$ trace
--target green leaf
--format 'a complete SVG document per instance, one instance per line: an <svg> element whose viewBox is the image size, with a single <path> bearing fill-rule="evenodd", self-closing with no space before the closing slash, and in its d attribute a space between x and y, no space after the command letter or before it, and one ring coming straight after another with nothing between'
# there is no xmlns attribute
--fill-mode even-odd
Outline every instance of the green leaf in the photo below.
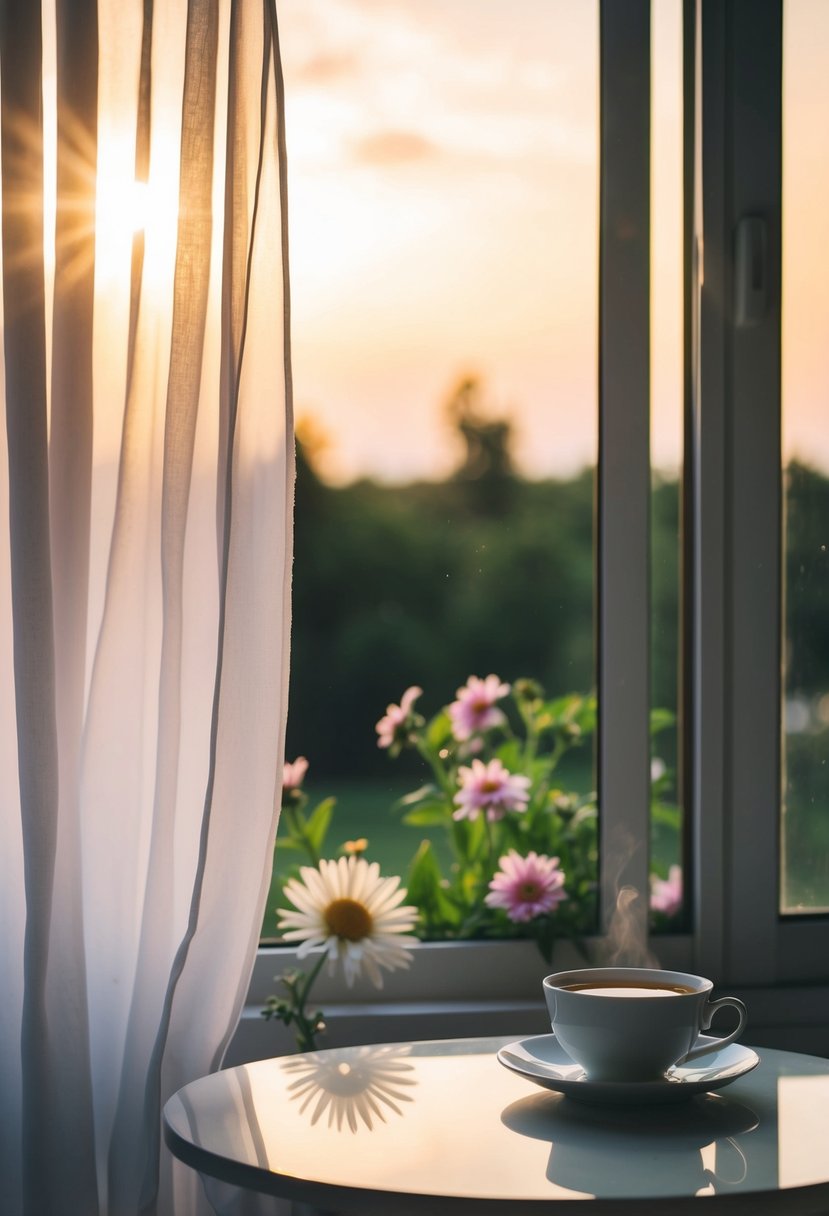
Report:
<svg viewBox="0 0 829 1216"><path fill-rule="evenodd" d="M333 797L319 803L307 820L306 831L313 848L319 853L322 849L336 801Z"/></svg>
<svg viewBox="0 0 829 1216"><path fill-rule="evenodd" d="M440 711L427 725L425 736L427 744L433 749L439 749L452 735L450 718L446 712Z"/></svg>
<svg viewBox="0 0 829 1216"><path fill-rule="evenodd" d="M521 749L519 741L514 739L504 741L496 750L494 754L502 763L506 769L512 773L518 773L522 771Z"/></svg>
<svg viewBox="0 0 829 1216"><path fill-rule="evenodd" d="M302 841L292 836L278 836L276 847L280 850L304 850L305 847Z"/></svg>
<svg viewBox="0 0 829 1216"><path fill-rule="evenodd" d="M652 735L656 734L675 725L676 721L676 715L669 709L657 707L651 710L650 717L650 731Z"/></svg>
<svg viewBox="0 0 829 1216"><path fill-rule="evenodd" d="M583 703L583 698L577 694L568 694L545 702L543 713L557 726L572 721L576 713Z"/></svg>
<svg viewBox="0 0 829 1216"><path fill-rule="evenodd" d="M678 831L681 824L681 813L678 807L654 800L651 805L651 813L652 821Z"/></svg>
<svg viewBox="0 0 829 1216"><path fill-rule="evenodd" d="M582 734L589 734L595 732L597 724L597 702L595 696L591 695L581 699L581 704L576 714L576 723L581 728Z"/></svg>
<svg viewBox="0 0 829 1216"><path fill-rule="evenodd" d="M594 804L589 803L582 806L575 814L572 822L574 828L580 826L582 823L595 821L598 817L598 809Z"/></svg>
<svg viewBox="0 0 829 1216"><path fill-rule="evenodd" d="M419 847L412 862L407 879L408 899L421 908L434 907L442 879L440 867L430 841L424 840Z"/></svg>
<svg viewBox="0 0 829 1216"><path fill-rule="evenodd" d="M449 816L445 803L435 801L421 806L406 813L403 817L403 821L406 825L423 827L425 826L446 825Z"/></svg>
<svg viewBox="0 0 829 1216"><path fill-rule="evenodd" d="M450 827L454 850L458 858L465 862L469 859L472 822L466 819L456 820L453 817Z"/></svg>
<svg viewBox="0 0 829 1216"><path fill-rule="evenodd" d="M426 783L417 789L399 799L394 805L396 809L413 805L427 799L432 800L434 795L438 792L437 787L432 783Z"/></svg>
<svg viewBox="0 0 829 1216"><path fill-rule="evenodd" d="M540 730L547 730L551 728L570 731L583 736L593 733L596 728L596 698L592 694L586 697L579 694L569 694L546 702L537 719L537 725Z"/></svg>
<svg viewBox="0 0 829 1216"><path fill-rule="evenodd" d="M444 931L460 923L460 911L448 896L438 861L435 855L430 841L424 840L415 854L407 879L407 898L418 907L428 930L439 930Z"/></svg>

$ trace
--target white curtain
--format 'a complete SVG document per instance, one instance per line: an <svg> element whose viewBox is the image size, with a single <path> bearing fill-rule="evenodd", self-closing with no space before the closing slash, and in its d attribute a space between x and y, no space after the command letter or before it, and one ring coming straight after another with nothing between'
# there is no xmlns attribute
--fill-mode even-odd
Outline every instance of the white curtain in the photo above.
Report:
<svg viewBox="0 0 829 1216"><path fill-rule="evenodd" d="M116 1216L193 1211L198 1181L185 1170L177 1180L159 1137L162 1104L180 1085L219 1066L242 1005L261 924L278 810L286 701L293 476L289 359L283 111L275 0L46 0L3 0L1 7L3 424L0 428L0 977L0 1208L7 1216Z"/></svg>

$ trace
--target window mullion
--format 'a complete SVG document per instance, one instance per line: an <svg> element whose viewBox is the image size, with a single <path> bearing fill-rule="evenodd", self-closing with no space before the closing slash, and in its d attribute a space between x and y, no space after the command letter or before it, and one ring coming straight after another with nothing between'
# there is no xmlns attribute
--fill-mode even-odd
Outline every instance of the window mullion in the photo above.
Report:
<svg viewBox="0 0 829 1216"><path fill-rule="evenodd" d="M700 867L697 913L701 965L735 983L774 980L778 879L780 632L780 376L781 0L702 0L702 200L705 241L700 306L700 363L697 408L698 579L696 805ZM739 249L753 223L752 259L741 264ZM756 290L766 303L747 312L738 301Z"/></svg>
<svg viewBox="0 0 829 1216"><path fill-rule="evenodd" d="M693 640L694 644L693 809L695 866L694 902L695 965L702 974L724 979L725 865L725 639L726 569L725 548L726 352L723 302L727 289L727 229L725 211L725 11L721 4L706 5L700 0L696 4L695 215L694 382L694 433L693 466L695 507Z"/></svg>
<svg viewBox="0 0 829 1216"><path fill-rule="evenodd" d="M768 945L776 932L779 904L780 711L781 497L780 420L781 350L782 31L782 0L733 0L729 41L731 78L728 101L733 116L729 151L734 277L731 364L731 568L733 580L730 608L733 753L729 789L731 829L732 894L730 975L737 981L776 979L776 954ZM762 320L740 314L740 245L755 220L756 236L765 235L765 264L760 270L767 302ZM758 267L750 266L751 286L757 282ZM752 263L759 252L752 239Z"/></svg>
<svg viewBox="0 0 829 1216"><path fill-rule="evenodd" d="M649 443L650 109L650 0L603 0L601 7L601 53L600 398L598 556L599 675L599 790L601 814L601 892L604 925L610 922L619 886L630 885L642 894L631 910L643 939L647 932L649 853L650 764L649 529L650 493Z"/></svg>

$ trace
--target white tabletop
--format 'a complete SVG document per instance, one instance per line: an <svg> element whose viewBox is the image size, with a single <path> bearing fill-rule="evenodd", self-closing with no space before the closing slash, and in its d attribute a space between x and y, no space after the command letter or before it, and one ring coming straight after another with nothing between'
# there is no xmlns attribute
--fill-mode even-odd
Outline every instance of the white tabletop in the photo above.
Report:
<svg viewBox="0 0 829 1216"><path fill-rule="evenodd" d="M584 1212L581 1201L592 1197L591 1212L682 1212L697 1207L696 1197L706 1197L708 1211L721 1197L732 1216L742 1213L829 1211L829 1060L761 1048L760 1066L718 1093L699 1096L679 1105L610 1108L584 1105L538 1087L499 1065L495 1054L510 1038L453 1040L340 1049L262 1061L217 1073L184 1086L164 1107L164 1136L173 1153L201 1172L252 1190L296 1199L346 1213L514 1213L527 1211Z"/></svg>

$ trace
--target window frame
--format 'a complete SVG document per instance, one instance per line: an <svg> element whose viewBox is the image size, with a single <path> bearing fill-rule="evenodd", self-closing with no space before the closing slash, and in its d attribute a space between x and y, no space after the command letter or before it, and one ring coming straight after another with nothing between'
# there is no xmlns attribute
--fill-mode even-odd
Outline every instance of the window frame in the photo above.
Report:
<svg viewBox="0 0 829 1216"><path fill-rule="evenodd" d="M779 914L782 777L782 473L781 446L782 94L783 0L700 0L698 8L698 155L696 356L693 458L696 478L695 613L694 815L697 867L695 894L696 956L700 969L734 983L779 984L829 979L829 917L817 914L794 918ZM737 317L737 231L746 218L762 218L766 233L765 278L768 300L763 318L749 325Z"/></svg>
<svg viewBox="0 0 829 1216"><path fill-rule="evenodd" d="M650 498L650 97L651 63L650 0L603 1L600 5L600 104L599 431L597 516L598 698L598 752L600 925L608 929L620 888L629 884L641 894L630 908L640 940L646 943L648 931L650 807Z"/></svg>

